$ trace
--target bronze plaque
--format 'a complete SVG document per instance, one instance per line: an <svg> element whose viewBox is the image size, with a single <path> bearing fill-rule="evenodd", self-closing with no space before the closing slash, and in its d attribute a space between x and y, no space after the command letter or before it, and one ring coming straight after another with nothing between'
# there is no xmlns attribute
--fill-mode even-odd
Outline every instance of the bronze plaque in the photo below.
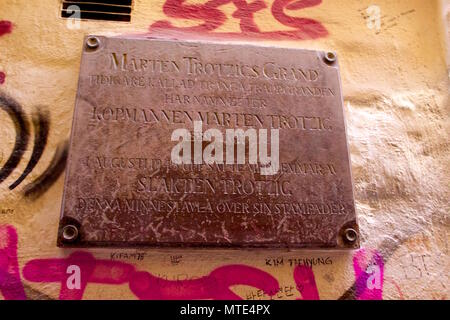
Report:
<svg viewBox="0 0 450 320"><path fill-rule="evenodd" d="M139 246L257 247L320 248L359 248L359 231L357 226L339 70L336 54L317 51L220 43L116 38L89 35L84 42L58 237L58 246Z"/></svg>

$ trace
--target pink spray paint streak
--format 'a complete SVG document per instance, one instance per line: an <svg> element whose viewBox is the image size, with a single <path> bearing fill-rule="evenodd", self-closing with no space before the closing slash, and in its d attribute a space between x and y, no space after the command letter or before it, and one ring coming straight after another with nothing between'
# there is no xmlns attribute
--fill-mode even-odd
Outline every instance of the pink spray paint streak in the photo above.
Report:
<svg viewBox="0 0 450 320"><path fill-rule="evenodd" d="M297 266L294 270L294 279L298 289L302 296L296 300L320 300L315 278L312 267L304 266Z"/></svg>
<svg viewBox="0 0 450 320"><path fill-rule="evenodd" d="M10 226L0 226L0 292L6 300L22 300L27 298L21 281L17 255L18 237L16 230Z"/></svg>
<svg viewBox="0 0 450 320"><path fill-rule="evenodd" d="M208 275L198 279L181 281L170 281L161 279L154 276L147 272L138 272L133 278L130 283L130 287L134 294L141 299L161 300L166 299L174 300L193 299L239 300L243 300L229 288L235 285L244 285L259 288L269 295L270 293L278 290L279 286L278 282L274 277L267 273L256 268L242 265L227 265L216 269Z"/></svg>
<svg viewBox="0 0 450 320"><path fill-rule="evenodd" d="M382 300L384 276L384 261L382 256L375 250L371 250L361 249L354 255L353 264L356 282L355 283L355 298L358 300Z"/></svg>
<svg viewBox="0 0 450 320"><path fill-rule="evenodd" d="M208 275L195 280L173 281L165 280L157 277L148 272L136 271L134 266L126 263L96 259L88 252L75 252L65 259L39 259L28 262L23 270L24 279L34 282L57 282L61 284L61 289L59 297L62 300L75 300L82 299L88 283L117 285L129 283L130 289L139 299L166 300L205 299L242 299L232 292L230 287L234 285L249 285L270 292L279 287L278 281L269 274L256 268L239 265L231 265L217 268ZM81 284L80 289L68 289L67 282L71 275L66 272L71 265L79 266L81 273Z"/></svg>
<svg viewBox="0 0 450 320"><path fill-rule="evenodd" d="M89 283L112 285L118 285L128 283L132 274L135 270L133 265L125 263L107 260L97 260L92 254L85 252L76 252L64 259L38 259L28 262L23 269L23 275L26 280L34 282L42 282L49 283L56 282L61 284L59 299L64 300L78 300L82 299L86 288ZM81 284L79 289L69 289L67 283L71 274L66 272L71 265L77 265L80 269L80 280Z"/></svg>
<svg viewBox="0 0 450 320"><path fill-rule="evenodd" d="M0 37L7 34L12 32L13 26L12 22L4 20L0 21ZM0 85L4 84L5 83L6 75L3 71L0 71Z"/></svg>

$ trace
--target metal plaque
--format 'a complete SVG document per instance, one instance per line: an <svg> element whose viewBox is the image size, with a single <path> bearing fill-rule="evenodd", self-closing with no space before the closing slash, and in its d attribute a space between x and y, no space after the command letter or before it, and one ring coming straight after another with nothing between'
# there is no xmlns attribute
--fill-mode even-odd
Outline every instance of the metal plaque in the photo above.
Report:
<svg viewBox="0 0 450 320"><path fill-rule="evenodd" d="M359 231L356 218L339 71L336 54L329 52L221 43L116 38L89 35L84 42L58 237L58 245L63 247L94 246L139 246L257 247L320 248L359 248Z"/></svg>

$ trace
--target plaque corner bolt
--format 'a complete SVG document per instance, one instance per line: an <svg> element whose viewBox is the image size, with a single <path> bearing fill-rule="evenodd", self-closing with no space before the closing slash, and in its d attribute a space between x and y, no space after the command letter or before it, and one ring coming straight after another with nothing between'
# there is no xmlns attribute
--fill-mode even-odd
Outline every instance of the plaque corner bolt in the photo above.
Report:
<svg viewBox="0 0 450 320"><path fill-rule="evenodd" d="M98 37L94 36L89 36L86 40L86 45L87 49L92 50L96 50L100 45L100 41Z"/></svg>
<svg viewBox="0 0 450 320"><path fill-rule="evenodd" d="M336 63L337 57L336 53L329 51L330 52L326 52L324 58L326 63L331 64L333 64L335 61Z"/></svg>
<svg viewBox="0 0 450 320"><path fill-rule="evenodd" d="M358 234L356 230L352 228L346 228L344 232L344 238L347 243L352 244L356 242L358 238Z"/></svg>
<svg viewBox="0 0 450 320"><path fill-rule="evenodd" d="M67 224L69 225L65 225L62 229L62 240L65 242L72 242L76 241L79 235L79 232L78 227L72 224Z"/></svg>

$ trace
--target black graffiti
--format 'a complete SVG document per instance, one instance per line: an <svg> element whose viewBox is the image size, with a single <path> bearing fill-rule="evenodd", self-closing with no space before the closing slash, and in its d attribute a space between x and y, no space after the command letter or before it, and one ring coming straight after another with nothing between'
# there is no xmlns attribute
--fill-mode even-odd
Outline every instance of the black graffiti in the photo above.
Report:
<svg viewBox="0 0 450 320"><path fill-rule="evenodd" d="M30 129L26 115L23 110L22 106L14 99L4 93L0 92L0 106L9 116L12 120L15 126L16 136L14 148L9 158L0 171L0 183L4 181L17 167L21 160L27 148L30 137ZM30 159L26 167L20 177L8 187L12 190L19 186L33 170L41 159L47 144L50 127L50 119L49 114L44 107L37 107L32 117L32 121L34 132L34 145ZM63 172L66 165L68 150L68 142L64 141L58 146L50 164L44 172L36 179L24 188L24 196L33 198L38 197L48 190Z"/></svg>
<svg viewBox="0 0 450 320"><path fill-rule="evenodd" d="M39 108L39 110L33 114L32 120L34 128L35 136L35 141L31 157L23 173L9 188L11 191L15 188L30 174L40 159L47 143L48 134L50 126L50 122L49 118L48 113Z"/></svg>
<svg viewBox="0 0 450 320"><path fill-rule="evenodd" d="M65 170L68 154L68 141L65 141L59 145L56 150L53 158L50 164L41 176L40 176L34 181L27 185L24 190L25 197L37 198L48 190L64 171Z"/></svg>
<svg viewBox="0 0 450 320"><path fill-rule="evenodd" d="M0 183L2 183L13 171L19 163L27 147L30 135L29 131L29 127L24 113L20 104L12 98L3 93L0 93L0 106L10 117L14 123L16 132L16 138L14 147L12 152L9 158L5 164L0 171Z"/></svg>

